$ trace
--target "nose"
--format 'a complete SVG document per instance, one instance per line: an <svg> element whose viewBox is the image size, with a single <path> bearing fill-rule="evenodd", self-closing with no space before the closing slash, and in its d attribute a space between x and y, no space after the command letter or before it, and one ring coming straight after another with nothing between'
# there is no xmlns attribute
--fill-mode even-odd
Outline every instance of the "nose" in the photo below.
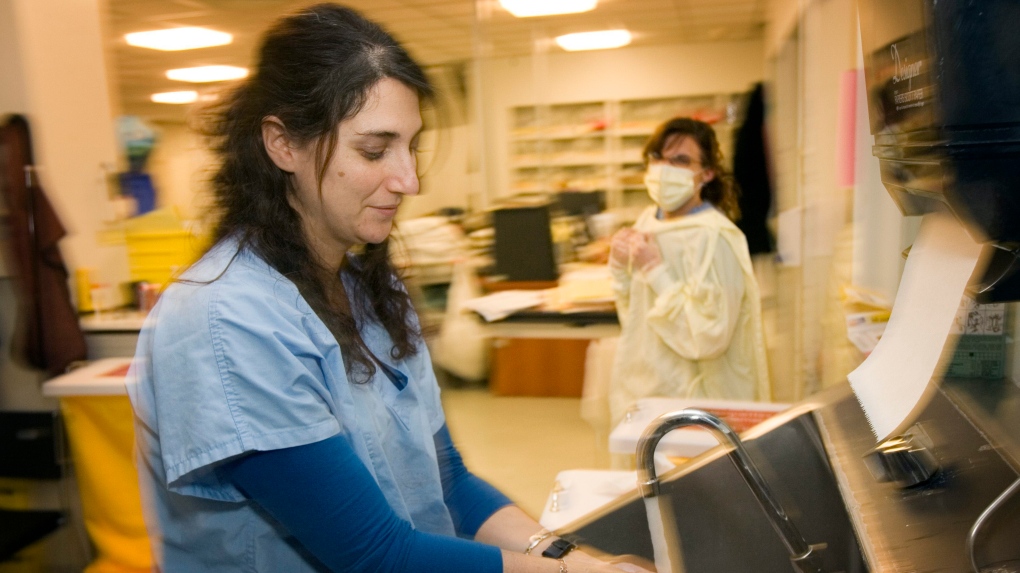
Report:
<svg viewBox="0 0 1020 573"><path fill-rule="evenodd" d="M420 184L417 171L417 159L415 154L412 152L402 155L394 167L390 180L390 190L393 192L412 196L418 194L420 188Z"/></svg>

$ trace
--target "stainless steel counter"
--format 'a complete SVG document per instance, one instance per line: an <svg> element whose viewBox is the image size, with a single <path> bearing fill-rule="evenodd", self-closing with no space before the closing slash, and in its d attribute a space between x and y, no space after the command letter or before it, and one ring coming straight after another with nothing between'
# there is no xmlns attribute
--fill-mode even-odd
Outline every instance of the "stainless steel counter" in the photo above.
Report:
<svg viewBox="0 0 1020 573"><path fill-rule="evenodd" d="M840 489L871 572L963 572L972 570L966 544L967 533L983 510L1019 476L1003 455L1003 449L964 414L958 404L960 394L938 391L916 421L932 439L935 454L942 470L930 483L912 488L901 488L894 483L879 483L864 464L863 455L875 446L875 439L861 410L852 395L827 404L815 412ZM978 564L989 564L1020 558L1020 522L1002 519L979 544ZM980 419L986 426L990 420Z"/></svg>

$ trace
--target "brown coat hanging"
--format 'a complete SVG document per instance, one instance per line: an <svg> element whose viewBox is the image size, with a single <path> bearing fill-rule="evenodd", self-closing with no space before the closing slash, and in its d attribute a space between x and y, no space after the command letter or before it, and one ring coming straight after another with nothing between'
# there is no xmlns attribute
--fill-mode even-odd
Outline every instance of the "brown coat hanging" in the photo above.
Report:
<svg viewBox="0 0 1020 573"><path fill-rule="evenodd" d="M27 363L52 375L63 373L71 362L86 359L86 344L71 302L67 271L58 244L66 232L41 187L34 166L28 121L22 116L13 114L0 127L0 190L7 205L10 251L7 255L15 275L21 315L18 321L19 330L15 344L15 353L21 354Z"/></svg>

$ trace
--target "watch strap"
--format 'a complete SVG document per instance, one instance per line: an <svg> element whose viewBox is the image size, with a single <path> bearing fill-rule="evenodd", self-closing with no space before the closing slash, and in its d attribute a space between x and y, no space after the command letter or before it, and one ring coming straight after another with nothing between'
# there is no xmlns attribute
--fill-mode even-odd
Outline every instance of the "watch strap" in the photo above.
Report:
<svg viewBox="0 0 1020 573"><path fill-rule="evenodd" d="M542 556L548 558L559 559L577 547L575 544L568 540L563 538L558 538L552 542L552 544L543 551Z"/></svg>

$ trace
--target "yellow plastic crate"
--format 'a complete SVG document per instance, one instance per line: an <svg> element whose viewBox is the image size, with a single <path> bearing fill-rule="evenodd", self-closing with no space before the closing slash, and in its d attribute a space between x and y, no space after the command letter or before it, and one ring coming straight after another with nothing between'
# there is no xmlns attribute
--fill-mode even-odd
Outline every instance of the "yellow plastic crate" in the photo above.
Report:
<svg viewBox="0 0 1020 573"><path fill-rule="evenodd" d="M168 229L164 230L129 231L125 233L131 282L143 281L163 285L168 284L172 277L196 260L203 252L206 240L185 229Z"/></svg>

